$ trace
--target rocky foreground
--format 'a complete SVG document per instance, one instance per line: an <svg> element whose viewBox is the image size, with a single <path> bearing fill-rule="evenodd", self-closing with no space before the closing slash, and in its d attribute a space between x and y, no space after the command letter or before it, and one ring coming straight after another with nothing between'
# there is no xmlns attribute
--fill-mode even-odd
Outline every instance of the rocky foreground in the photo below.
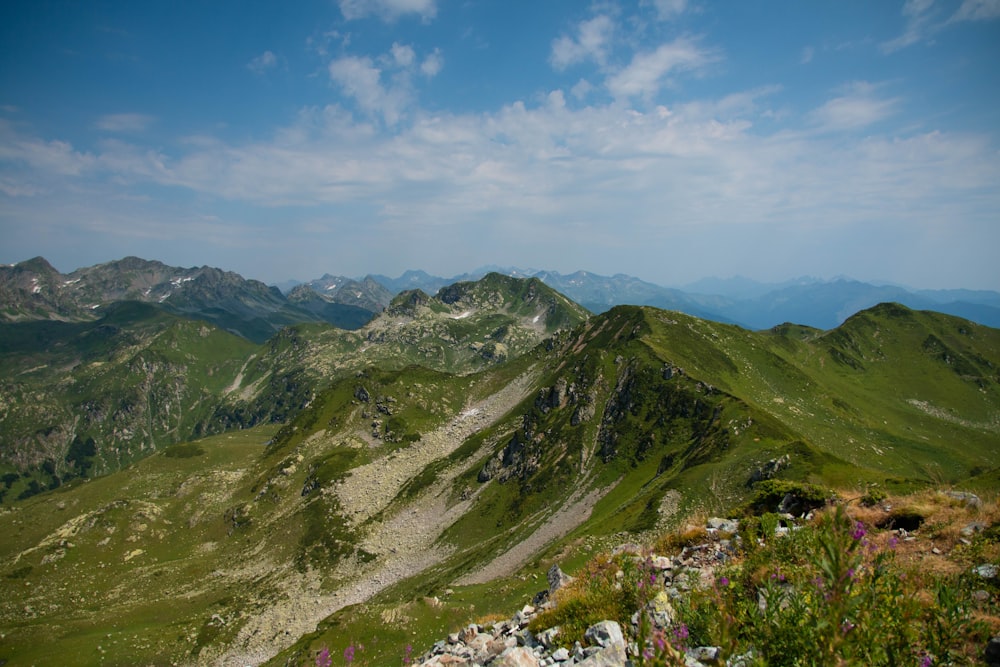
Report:
<svg viewBox="0 0 1000 667"><path fill-rule="evenodd" d="M548 573L549 588L536 596L534 605L526 605L510 619L488 625L472 624L438 642L415 662L422 667L452 665L459 667L542 667L554 665L561 667L623 667L631 664L629 657L638 655L640 649L635 642L627 642L619 622L607 620L592 625L585 633L586 647L578 640L568 647L561 640L559 626L532 633L529 627L540 612L555 605L555 593L573 580L554 564ZM645 609L651 632L670 630L674 620L674 613L670 600L684 594L700 581L710 579L715 565L727 561L733 553L733 544L727 536L736 534L737 522L713 517L707 522L707 540L698 545L684 548L677 557L643 554L639 546L631 544L620 546L615 553L625 553L644 564L658 588ZM698 667L716 661L721 651L717 646L687 648L683 654L686 667ZM637 633L641 615L637 611L632 618L632 635ZM735 667L745 664L738 659L727 663Z"/></svg>
<svg viewBox="0 0 1000 667"><path fill-rule="evenodd" d="M423 667L451 665L458 667L631 667L638 664L745 667L762 663L754 648L725 660L721 646L687 646L687 627L679 620L673 606L697 587L724 579L725 566L736 554L741 537L736 536L739 525L735 520L713 518L708 520L702 540L683 548L677 556L661 556L632 544L618 547L614 554L638 564L647 586L643 607L633 614L628 628L616 621L604 620L590 625L581 641L568 641L561 627L546 627L543 614L567 598L558 592L574 580L554 564L548 572L549 588L507 620L490 623L473 623L441 640L411 664ZM958 554L971 546L976 535L989 528L985 521L961 519L963 526L946 544L940 535L922 535L916 531L890 527L880 535L902 553L941 562L946 550ZM977 590L971 598L985 604L997 588L998 569L995 563L985 562L968 569ZM972 650L979 654L969 664L1000 666L1000 639L994 626L992 638ZM949 492L939 496L954 504L965 505L959 515L979 510L979 499L971 494ZM944 656L933 656L913 645L911 652L923 665L956 664ZM776 537L802 526L787 513L775 530ZM863 523L857 521L853 539L861 540L866 533ZM628 586L627 575L618 569L616 586ZM757 598L761 614L767 608L767 596ZM980 616L987 608L979 606Z"/></svg>

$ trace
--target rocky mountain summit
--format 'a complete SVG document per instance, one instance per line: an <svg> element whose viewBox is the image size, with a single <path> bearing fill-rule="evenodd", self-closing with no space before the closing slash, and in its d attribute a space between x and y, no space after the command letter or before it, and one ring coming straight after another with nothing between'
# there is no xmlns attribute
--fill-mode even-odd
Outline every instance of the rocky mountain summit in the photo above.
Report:
<svg viewBox="0 0 1000 667"><path fill-rule="evenodd" d="M255 342L262 342L285 326L303 321L322 321L318 315L298 308L287 300L277 288L208 266L188 268L171 267L159 262L132 257L80 269L64 276L41 257L0 269L0 317L9 322L49 320L78 322L98 320L107 307L122 301L134 301L153 304L171 313L206 321Z"/></svg>

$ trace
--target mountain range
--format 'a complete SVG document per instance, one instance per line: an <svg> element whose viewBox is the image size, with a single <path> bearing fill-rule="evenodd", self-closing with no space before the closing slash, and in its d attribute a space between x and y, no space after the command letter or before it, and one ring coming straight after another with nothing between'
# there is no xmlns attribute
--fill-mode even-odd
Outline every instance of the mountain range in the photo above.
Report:
<svg viewBox="0 0 1000 667"><path fill-rule="evenodd" d="M92 320L99 305L125 299L155 303L175 314L208 321L255 342L262 342L286 325L304 322L325 322L347 330L358 329L389 305L397 293L417 289L432 295L449 284L475 281L492 272L514 277L538 279L596 314L618 305L648 305L754 329L766 329L789 321L827 330L839 325L854 313L882 302L896 302L915 309L928 309L963 317L987 326L1000 327L1000 292L981 290L914 290L900 286L871 284L844 277L828 281L806 278L772 285L742 278L704 279L680 288L664 287L623 274L604 276L584 271L569 274L531 269L488 267L447 278L412 269L395 278L372 274L358 279L328 274L305 283L285 282L285 291L211 267L185 269L132 257L61 274L41 256L12 266L0 266L0 317L9 321L32 319Z"/></svg>
<svg viewBox="0 0 1000 667"><path fill-rule="evenodd" d="M0 659L13 664L42 663L56 651L64 664L313 664L321 643L344 640L367 646L374 664L397 664L409 643L420 653L448 632L530 601L554 562L572 571L602 548L699 517L736 512L768 478L794 488L907 491L942 484L995 494L1000 487L1000 330L948 314L884 302L853 313L833 328L786 323L757 330L649 305L616 305L593 314L548 283L570 277L510 276L501 271L424 290L416 273L368 323L349 331L311 317L258 342L243 335L247 298L226 299L216 321L179 311L198 269L152 271L146 264L61 276L35 259L0 273L4 321L0 325L0 532ZM357 299L367 283L328 276L307 289ZM577 275L575 288L605 295L612 284L647 290L640 280ZM266 286L278 314L291 300ZM99 303L94 293L122 296Z"/></svg>

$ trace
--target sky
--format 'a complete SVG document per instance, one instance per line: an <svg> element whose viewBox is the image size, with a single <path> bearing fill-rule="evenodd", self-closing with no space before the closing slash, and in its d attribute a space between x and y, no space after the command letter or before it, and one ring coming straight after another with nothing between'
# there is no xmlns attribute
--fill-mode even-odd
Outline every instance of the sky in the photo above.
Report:
<svg viewBox="0 0 1000 667"><path fill-rule="evenodd" d="M413 268L448 277L486 265L630 275L662 285L683 285L707 276L743 276L766 282L844 276L919 288L1000 289L1000 0L719 0L506 0L88 1L6 0L0 4L0 263L13 263L41 255L63 272L132 255L181 267L211 265L271 283L333 275L399 274Z"/></svg>

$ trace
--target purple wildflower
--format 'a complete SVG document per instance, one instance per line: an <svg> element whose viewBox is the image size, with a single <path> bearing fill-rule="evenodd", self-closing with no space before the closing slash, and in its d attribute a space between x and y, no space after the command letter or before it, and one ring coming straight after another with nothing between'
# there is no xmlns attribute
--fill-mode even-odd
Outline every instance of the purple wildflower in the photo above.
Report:
<svg viewBox="0 0 1000 667"><path fill-rule="evenodd" d="M344 657L345 661L349 666L353 662L355 654L355 648L353 645L349 645L344 651Z"/></svg>
<svg viewBox="0 0 1000 667"><path fill-rule="evenodd" d="M855 541L860 540L866 535L866 531L863 524L859 521L857 521L852 536Z"/></svg>
<svg viewBox="0 0 1000 667"><path fill-rule="evenodd" d="M899 540L894 534L888 541L888 549L894 550L897 548Z"/></svg>
<svg viewBox="0 0 1000 667"><path fill-rule="evenodd" d="M717 583L721 587L726 587L729 585L730 581L727 577L723 576L719 578Z"/></svg>
<svg viewBox="0 0 1000 667"><path fill-rule="evenodd" d="M324 646L318 653L316 658L315 663L317 667L331 667L332 663L332 657L331 659L329 648Z"/></svg>
<svg viewBox="0 0 1000 667"><path fill-rule="evenodd" d="M688 628L685 624L681 624L673 629L673 633L676 638L681 641L686 640L689 636L689 632Z"/></svg>
<svg viewBox="0 0 1000 667"><path fill-rule="evenodd" d="M930 654L924 653L920 663L920 667L931 667L933 664L933 659Z"/></svg>

